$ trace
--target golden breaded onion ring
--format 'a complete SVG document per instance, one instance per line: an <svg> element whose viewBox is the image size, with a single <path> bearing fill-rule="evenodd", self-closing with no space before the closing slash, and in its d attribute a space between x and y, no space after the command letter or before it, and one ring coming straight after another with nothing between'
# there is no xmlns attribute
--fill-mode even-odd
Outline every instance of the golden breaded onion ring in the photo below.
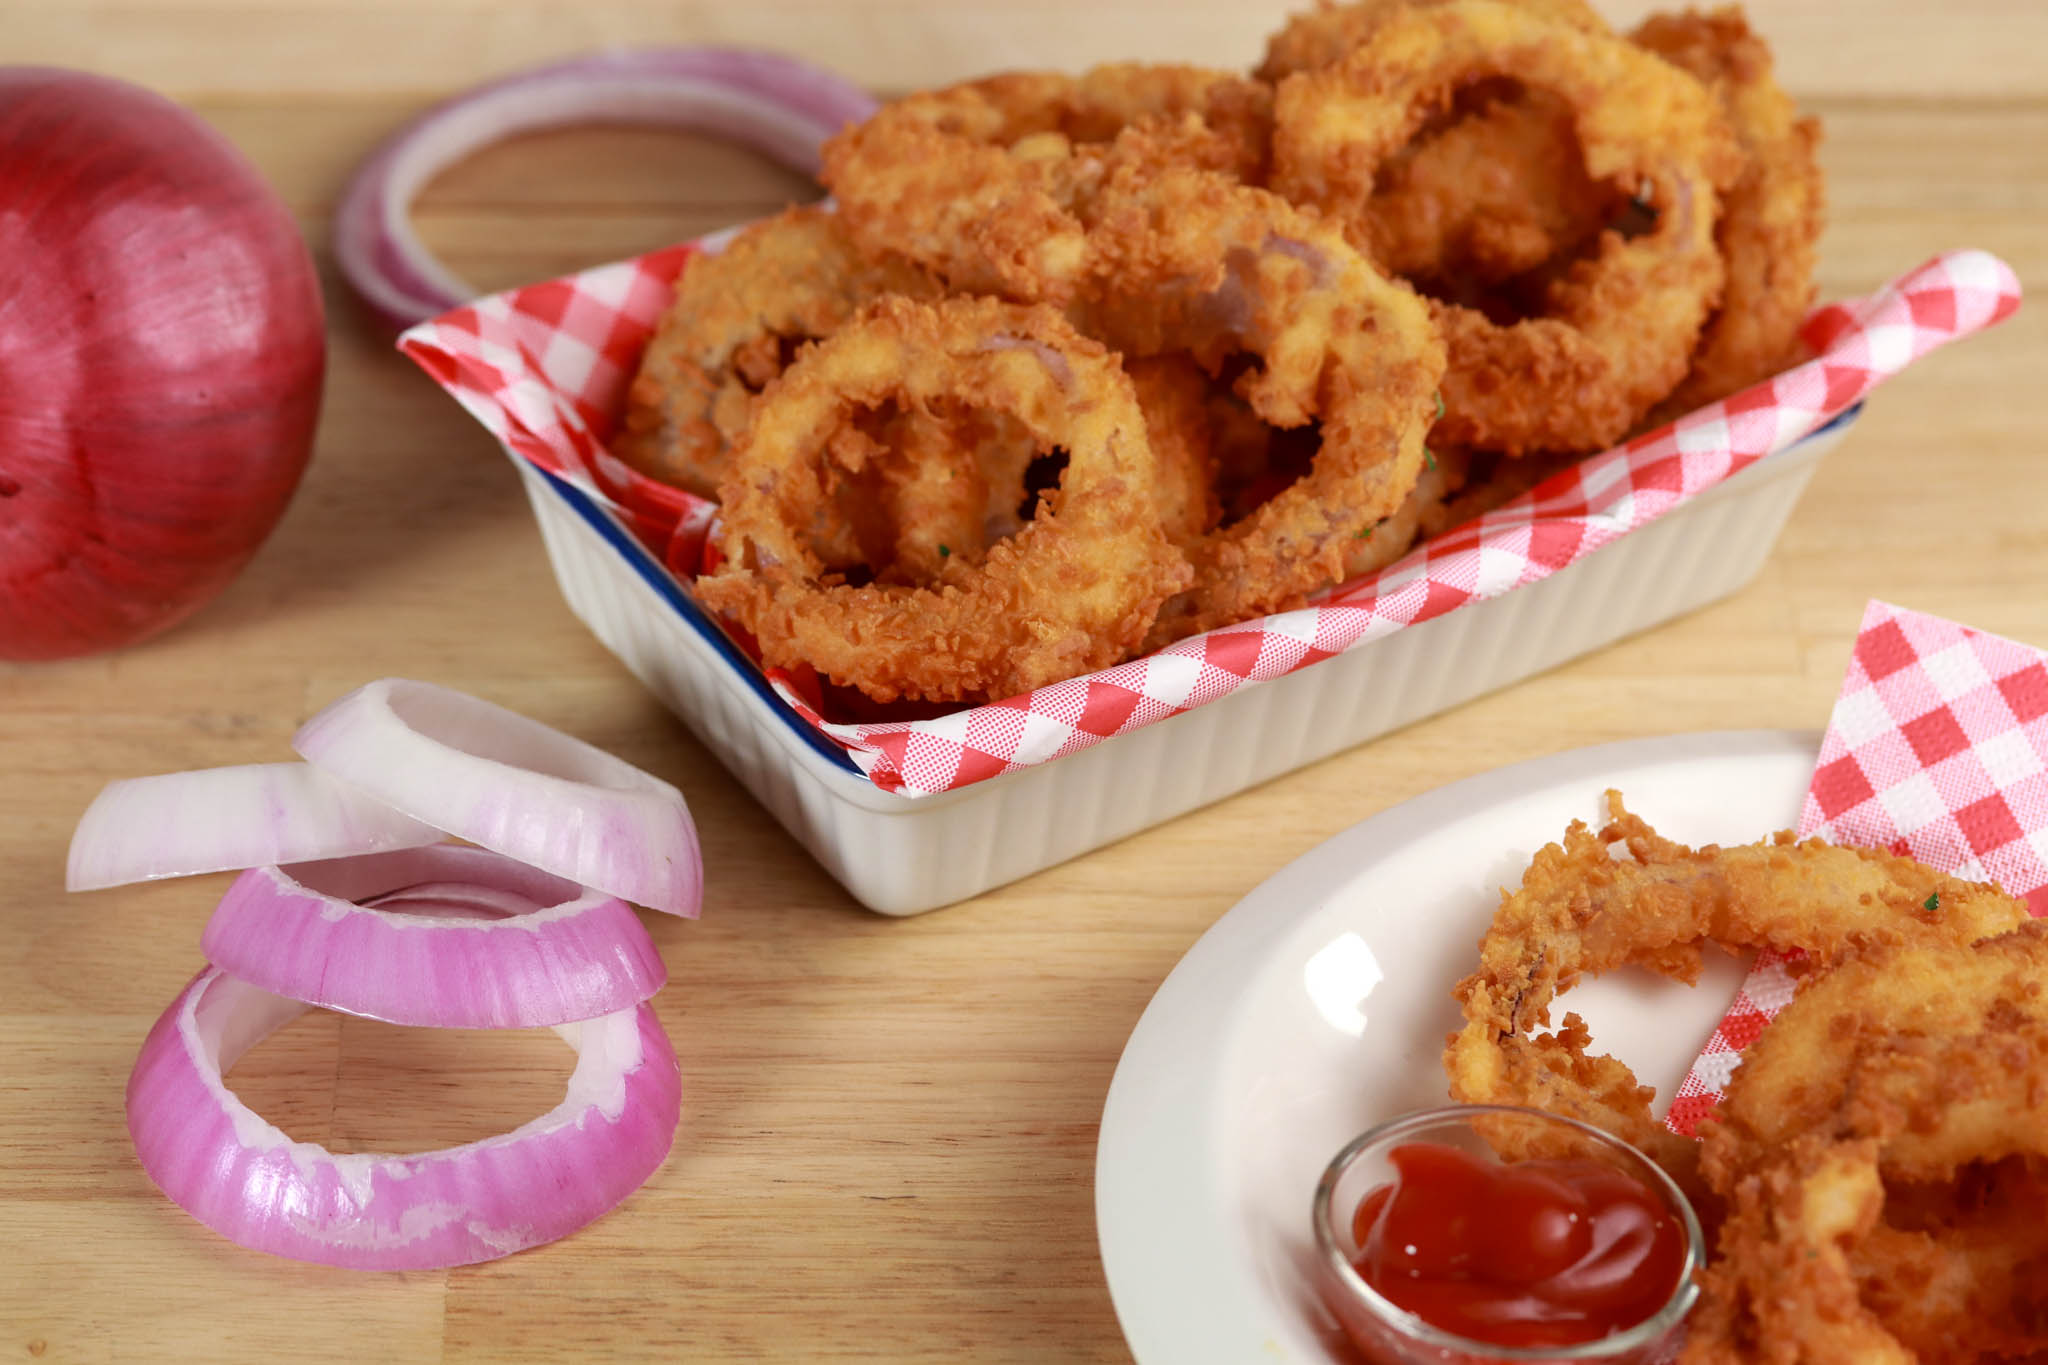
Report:
<svg viewBox="0 0 2048 1365"><path fill-rule="evenodd" d="M1157 462L1129 379L1106 347L1081 335L1054 309L981 299L948 299L934 305L887 298L799 358L764 394L722 492L721 567L695 582L702 600L743 623L769 666L813 665L824 675L884 701L908 697L948 702L999 699L1122 661L1139 644L1165 599L1188 584L1189 565L1161 528ZM833 440L859 411L895 402L913 410L940 400L1005 414L1024 426L1043 447L1069 453L1058 488L1042 497L1037 515L976 565L948 564L935 585L849 584L826 571L804 534Z"/></svg>
<svg viewBox="0 0 2048 1365"><path fill-rule="evenodd" d="M900 257L863 258L832 211L812 206L793 209L742 230L722 251L697 256L687 265L629 389L622 428L611 444L615 454L644 474L704 497L715 497L761 392L805 342L827 337L884 295L936 300L944 291L936 278ZM989 542L1010 531L1036 444L1008 420L936 406L923 411L880 414L856 434L862 458L847 458L816 508L810 533L813 547L830 568L870 567L879 574L916 581L932 577L941 560L956 554L976 563Z"/></svg>
<svg viewBox="0 0 2048 1365"><path fill-rule="evenodd" d="M1994 886L1968 883L1888 852L1779 837L1759 844L1694 849L1664 838L1623 807L1619 793L1608 792L1610 823L1597 834L1580 821L1535 855L1519 889L1507 894L1481 942L1478 968L1454 988L1466 1024L1448 1040L1444 1058L1452 1096L1460 1102L1529 1105L1589 1122L1631 1143L1659 1162L1703 1209L1712 1199L1699 1173L1699 1144L1670 1131L1651 1113L1652 1092L1613 1057L1589 1055L1590 1033L1575 1013L1547 1035L1551 1005L1582 977L1633 963L1681 980L1696 980L1705 943L1731 950L1806 950L1827 963L1859 948L1885 944L1959 945L2009 930L2026 920L2025 906Z"/></svg>
<svg viewBox="0 0 2048 1365"><path fill-rule="evenodd" d="M1559 98L1572 108L1585 171L1593 180L1627 183L1656 214L1656 226L1637 237L1605 232L1592 259L1576 262L1547 289L1546 315L1502 325L1454 303L1433 305L1451 355L1437 439L1451 445L1511 452L1602 448L1622 436L1684 377L1702 325L1719 298L1725 272L1714 238L1719 187L1732 182L1741 167L1736 145L1711 95L1690 75L1619 39L1554 23L1497 0L1459 0L1390 16L1367 41L1336 66L1290 76L1277 91L1273 184L1286 197L1355 224L1365 217L1380 166L1411 141L1438 104L1462 85L1501 77Z"/></svg>
<svg viewBox="0 0 2048 1365"><path fill-rule="evenodd" d="M930 300L944 292L936 278L901 257L862 258L834 214L814 206L793 209L748 227L718 252L698 255L687 264L630 387L623 424L612 452L649 477L712 498L730 465L730 450L746 427L755 397L781 370L798 343L829 336L869 303L888 294Z"/></svg>
<svg viewBox="0 0 2048 1365"><path fill-rule="evenodd" d="M1406 8L1426 8L1450 0L1361 0L1346 4L1325 3L1292 15L1284 26L1269 37L1265 57L1254 73L1260 79L1275 84L1297 72L1316 71L1338 64L1366 42L1389 17ZM1515 6L1548 21L1595 32L1612 31L1598 11L1584 0L1510 0Z"/></svg>
<svg viewBox="0 0 2048 1365"><path fill-rule="evenodd" d="M2033 920L2007 933L1968 944L1893 944L1861 951L1806 982L1745 1053L1715 1118L1703 1125L1703 1171L1728 1208L1683 1361L1698 1365L1755 1360L1762 1342L1791 1360L1925 1361L2032 1358L2048 1344L2048 921Z"/></svg>
<svg viewBox="0 0 2048 1365"><path fill-rule="evenodd" d="M1151 645L1298 605L1306 594L1339 581L1354 542L1402 506L1421 472L1445 356L1424 304L1407 286L1382 276L1333 226L1267 192L1206 171L1131 166L1114 174L1098 198L1090 230L1104 266L1098 291L1076 309L1086 329L1133 357L1185 351L1213 374L1232 356L1249 353L1259 364L1239 380L1239 392L1267 425L1284 428L1320 423L1320 444L1307 474L1240 520L1214 531L1191 548L1197 586L1163 610Z"/></svg>
<svg viewBox="0 0 2048 1365"><path fill-rule="evenodd" d="M1494 285L1580 247L1599 231L1611 197L1584 172L1567 105L1545 93L1512 86L1475 101L1473 107L1446 110L1415 140L1389 157L1378 174L1376 190L1362 209L1353 236L1385 271L1411 279ZM1297 72L1316 71L1338 64L1366 42L1386 20L1411 6L1428 7L1448 0L1365 0L1355 4L1325 5L1294 15L1271 39L1257 76L1274 84ZM1583 0L1511 0L1517 7L1550 21L1598 33L1612 32L1602 16Z"/></svg>
<svg viewBox="0 0 2048 1365"><path fill-rule="evenodd" d="M1702 1125L1709 1176L1725 1187L1802 1132L1835 1139L1882 1135L1881 1162L1886 1179L1950 1181L1964 1163L2020 1155L2048 1158L2048 920L2031 920L2008 932L1967 943L1891 944L1859 952L1809 980L1748 1049L1714 1116Z"/></svg>
<svg viewBox="0 0 2048 1365"><path fill-rule="evenodd" d="M905 96L825 144L823 174L857 243L869 253L898 252L934 271L956 289L1031 302L1071 300L1090 269L1083 206L1103 172L1107 150L1128 128L1143 128L1171 158L1253 179L1263 175L1270 127L1269 88L1229 72L1131 63L1098 67L1078 77L1050 72L1017 72Z"/></svg>
<svg viewBox="0 0 2048 1365"><path fill-rule="evenodd" d="M1819 119L1803 116L1775 80L1770 49L1748 26L1738 8L1706 13L1653 14L1629 35L1630 40L1697 76L1721 102L1745 156L1741 177L1725 193L1716 235L1728 272L1720 307L1706 323L1686 378L1651 417L1655 425L1747 387L1799 359L1799 330L1815 300L1813 275L1824 215L1824 187L1817 151L1821 133Z"/></svg>

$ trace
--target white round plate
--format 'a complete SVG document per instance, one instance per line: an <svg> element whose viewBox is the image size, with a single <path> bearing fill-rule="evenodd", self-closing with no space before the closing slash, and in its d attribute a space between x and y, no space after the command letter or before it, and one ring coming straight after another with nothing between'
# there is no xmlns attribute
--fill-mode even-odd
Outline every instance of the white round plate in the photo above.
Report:
<svg viewBox="0 0 2048 1365"><path fill-rule="evenodd" d="M1101 1255L1119 1321L1139 1365L1221 1365L1349 1360L1308 1287L1311 1195L1323 1166L1351 1138L1379 1120L1448 1101L1440 1057L1446 1037L1460 1022L1450 989L1476 964L1476 943L1535 851L1577 818L1598 822L1610 786L1663 834L1690 843L1744 843L1796 824L1817 751L1819 734L1771 731L1682 735L1571 751L1479 775L1418 797L1337 835L1275 874L1217 921L1164 981L1129 1038L1105 1101L1096 1162L1096 1209ZM1630 970L1580 985L1568 997L1600 1044L1668 1098L1731 1001L1746 964L1710 953L1706 973L1691 989Z"/></svg>

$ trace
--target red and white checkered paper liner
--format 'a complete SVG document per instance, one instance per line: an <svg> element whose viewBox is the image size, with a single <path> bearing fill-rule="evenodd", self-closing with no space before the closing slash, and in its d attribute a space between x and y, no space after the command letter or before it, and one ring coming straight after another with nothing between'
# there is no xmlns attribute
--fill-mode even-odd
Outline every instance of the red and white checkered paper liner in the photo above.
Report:
<svg viewBox="0 0 2048 1365"><path fill-rule="evenodd" d="M1890 849L1965 880L1992 882L2025 901L2033 915L2048 915L2048 652L1874 600L1866 611L1805 799L1797 833L1839 844ZM1794 994L1796 981L1786 956L1765 954L1754 965L1735 1001L1672 1100L1668 1126L1688 1136L1715 1107L1744 1050Z"/></svg>
<svg viewBox="0 0 2048 1365"><path fill-rule="evenodd" d="M829 721L792 677L773 669L768 676L784 701L844 748L877 787L914 797L945 791L1054 759L1540 579L1658 517L1742 469L1812 433L1929 351L2009 316L2020 302L2018 280L2006 263L1979 251L1959 251L1938 257L1866 298L1821 309L1807 325L1817 357L1658 431L1586 460L1487 516L1427 543L1387 569L1341 586L1311 606L1189 638L1150 656L1002 701L921 720L863 723ZM603 450L642 348L671 294L673 279L706 244L692 244L488 298L417 326L401 337L400 346L513 452L580 485L635 531L682 580L695 572L712 504L637 476Z"/></svg>

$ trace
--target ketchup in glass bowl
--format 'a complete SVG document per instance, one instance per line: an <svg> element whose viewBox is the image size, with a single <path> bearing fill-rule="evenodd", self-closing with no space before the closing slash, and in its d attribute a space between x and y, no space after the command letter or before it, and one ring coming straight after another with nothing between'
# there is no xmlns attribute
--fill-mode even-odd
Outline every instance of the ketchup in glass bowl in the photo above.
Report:
<svg viewBox="0 0 2048 1365"><path fill-rule="evenodd" d="M1336 1155L1318 1185L1314 1206L1319 1296L1353 1344L1372 1365L1485 1365L1506 1361L1599 1362L1603 1365L1648 1365L1669 1358L1698 1291L1694 1279L1704 1251L1701 1229L1685 1197L1665 1173L1634 1148L1591 1126L1538 1111L1498 1106L1452 1106L1404 1116L1360 1135Z"/></svg>

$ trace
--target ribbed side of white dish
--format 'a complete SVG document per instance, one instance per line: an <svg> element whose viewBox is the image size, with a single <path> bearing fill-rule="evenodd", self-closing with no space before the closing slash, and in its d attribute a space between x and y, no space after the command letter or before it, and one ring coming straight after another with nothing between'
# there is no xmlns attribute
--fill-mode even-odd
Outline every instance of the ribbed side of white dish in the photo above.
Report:
<svg viewBox="0 0 2048 1365"><path fill-rule="evenodd" d="M1692 502L1532 585L1471 605L1288 675L1045 764L920 801L887 794L811 750L776 704L768 702L541 474L515 455L556 575L571 608L653 693L675 711L766 808L862 903L883 914L911 914L947 905L1079 855L1615 641L1737 591L1760 569L1820 458L1843 434L1839 425L1742 472Z"/></svg>

